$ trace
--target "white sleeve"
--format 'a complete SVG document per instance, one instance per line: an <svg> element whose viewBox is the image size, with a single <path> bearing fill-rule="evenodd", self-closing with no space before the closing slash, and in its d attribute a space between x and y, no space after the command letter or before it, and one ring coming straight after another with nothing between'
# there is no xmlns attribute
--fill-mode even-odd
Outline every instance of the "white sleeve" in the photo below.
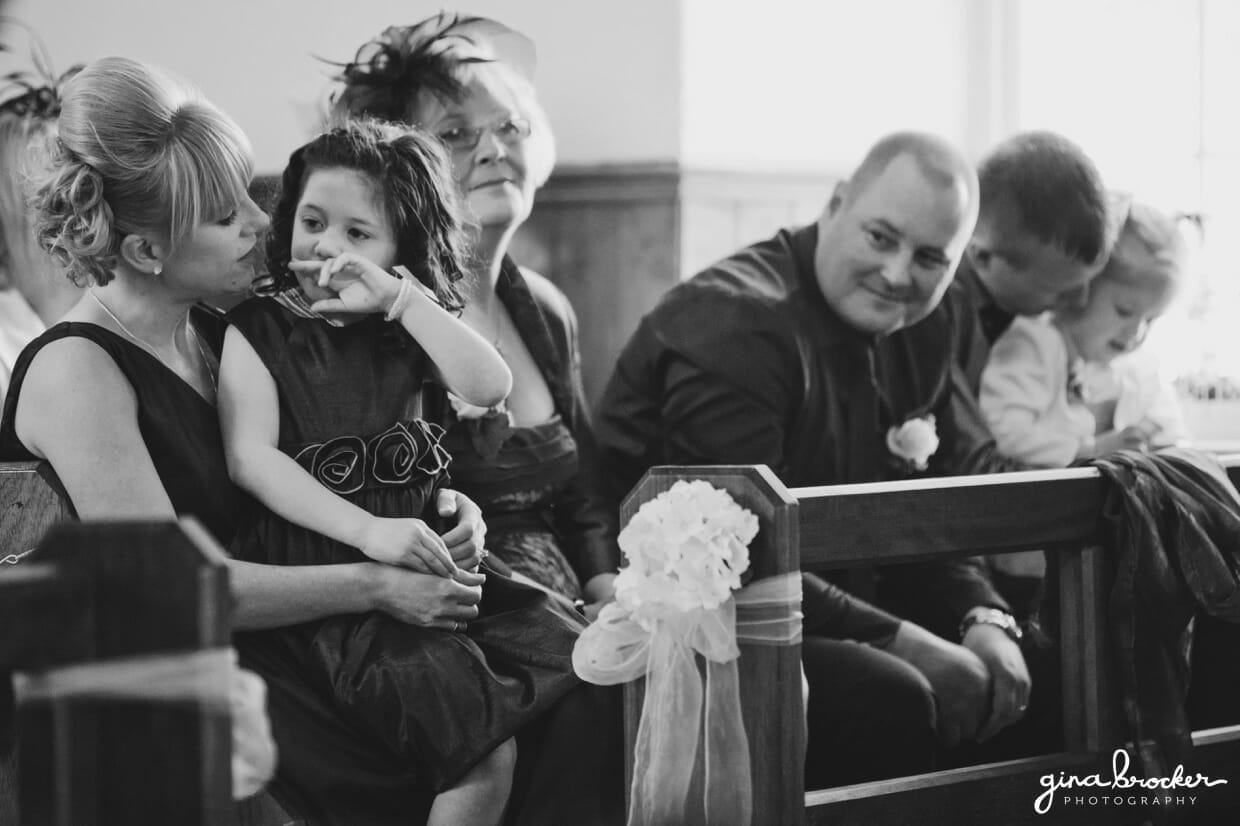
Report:
<svg viewBox="0 0 1240 826"><path fill-rule="evenodd" d="M1138 407L1128 417L1139 420L1131 423L1140 424L1152 432L1151 444L1156 447L1170 446L1189 437L1178 398L1173 386L1161 375L1158 360L1139 351L1121 361L1121 369L1128 374L1123 384L1133 383L1138 399Z"/></svg>
<svg viewBox="0 0 1240 826"><path fill-rule="evenodd" d="M1062 347L1057 345L1058 332L1049 326L1023 319L1019 319L996 341L982 375L979 404L1000 452L1007 456L1041 467L1066 467L1075 459L1082 446L1081 437L1069 428L1066 417L1054 416L1060 383L1066 382L1066 366L1062 369L1056 364L1057 356L1062 357Z"/></svg>

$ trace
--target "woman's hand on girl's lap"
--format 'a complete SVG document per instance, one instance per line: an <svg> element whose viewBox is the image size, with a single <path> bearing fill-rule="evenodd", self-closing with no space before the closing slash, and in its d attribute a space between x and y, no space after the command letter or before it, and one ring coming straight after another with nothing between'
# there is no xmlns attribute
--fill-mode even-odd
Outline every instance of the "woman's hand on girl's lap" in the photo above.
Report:
<svg viewBox="0 0 1240 826"><path fill-rule="evenodd" d="M310 307L317 312L342 312L364 314L386 312L395 299L400 289L401 279L385 271L370 260L352 253L344 253L323 261L290 261L289 268L295 273L306 275L315 275L318 287L336 292L336 297L316 301Z"/></svg>
<svg viewBox="0 0 1240 826"><path fill-rule="evenodd" d="M457 568L443 540L422 520L414 518L394 518L372 517L363 535L359 548L367 556L376 561L442 577L450 577L456 573Z"/></svg>
<svg viewBox="0 0 1240 826"><path fill-rule="evenodd" d="M449 630L459 630L478 615L477 606L481 599L481 586L485 579L484 575L461 572L456 579L435 576L386 565L371 565L370 572L373 585L373 602L375 608L406 624Z"/></svg>
<svg viewBox="0 0 1240 826"><path fill-rule="evenodd" d="M485 545L486 527L480 508L471 499L455 490L444 489L439 491L436 505L438 514L445 519L456 515L456 524L441 536L450 556L460 568L471 569L475 567L481 562Z"/></svg>

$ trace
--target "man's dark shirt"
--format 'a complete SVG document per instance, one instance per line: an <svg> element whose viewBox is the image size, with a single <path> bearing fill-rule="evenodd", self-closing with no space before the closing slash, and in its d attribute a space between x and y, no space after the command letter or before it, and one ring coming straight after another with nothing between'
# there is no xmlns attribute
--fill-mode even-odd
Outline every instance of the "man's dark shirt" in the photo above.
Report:
<svg viewBox="0 0 1240 826"><path fill-rule="evenodd" d="M981 414L978 404L981 376L995 340L1011 325L1015 315L999 307L965 256L942 303L952 308L955 344L955 368L953 372L953 412L957 426L969 436L960 441L951 462L957 473L978 474L1027 470L1032 466L1001 454Z"/></svg>
<svg viewBox="0 0 1240 826"><path fill-rule="evenodd" d="M952 301L962 308L959 325L957 362L963 370L973 398L976 399L980 391L980 380L991 350L996 340L1008 329L1015 318L1014 314L1000 307L980 278L966 256L961 262L955 279L949 289L948 301ZM966 332L969 320L970 315L977 332L972 333Z"/></svg>
<svg viewBox="0 0 1240 826"><path fill-rule="evenodd" d="M969 304L973 307L988 348L1009 328L1015 318L1015 314L1001 308L983 283L967 257L960 264L952 289L963 292L968 298Z"/></svg>
<svg viewBox="0 0 1240 826"><path fill-rule="evenodd" d="M913 417L934 414L941 445L931 460L931 473L956 473L955 460L979 434L959 432L953 409L957 302L945 303L919 324L880 339L860 334L833 312L820 291L813 266L817 226L785 231L745 249L673 289L643 320L623 351L600 404L597 434L609 495L618 502L652 465L767 464L789 487L888 480L907 477L909 470L886 447L886 430ZM1006 606L976 559L888 567L882 579L897 584L896 591L932 595L940 613L938 628L953 624L974 605Z"/></svg>

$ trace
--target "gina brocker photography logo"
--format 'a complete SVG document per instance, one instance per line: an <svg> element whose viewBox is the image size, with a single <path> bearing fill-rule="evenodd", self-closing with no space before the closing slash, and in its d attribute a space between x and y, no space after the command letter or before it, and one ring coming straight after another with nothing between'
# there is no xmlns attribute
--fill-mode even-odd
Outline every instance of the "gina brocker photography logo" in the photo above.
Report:
<svg viewBox="0 0 1240 826"><path fill-rule="evenodd" d="M1044 790L1035 800L1034 807L1037 814L1047 814L1056 803L1066 806L1117 806L1170 808L1196 805L1205 789L1228 784L1227 779L1212 779L1202 774L1186 774L1182 764L1176 766L1170 776L1141 778L1129 776L1130 756L1126 750L1119 748L1114 751L1112 758L1112 774L1108 777L1098 773L1082 776L1062 772L1043 775L1039 781Z"/></svg>

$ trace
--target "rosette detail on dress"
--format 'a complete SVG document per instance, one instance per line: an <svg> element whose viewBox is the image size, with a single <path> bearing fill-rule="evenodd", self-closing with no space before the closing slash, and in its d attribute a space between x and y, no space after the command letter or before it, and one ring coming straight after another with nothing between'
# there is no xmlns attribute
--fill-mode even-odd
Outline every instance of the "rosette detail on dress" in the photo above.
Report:
<svg viewBox="0 0 1240 826"><path fill-rule="evenodd" d="M341 436L324 442L303 446L292 457L319 482L337 494L346 495L368 488L408 485L415 475L434 476L447 468L451 458L440 443L444 429L421 419L414 419L407 423L397 423L381 433L369 437Z"/></svg>

